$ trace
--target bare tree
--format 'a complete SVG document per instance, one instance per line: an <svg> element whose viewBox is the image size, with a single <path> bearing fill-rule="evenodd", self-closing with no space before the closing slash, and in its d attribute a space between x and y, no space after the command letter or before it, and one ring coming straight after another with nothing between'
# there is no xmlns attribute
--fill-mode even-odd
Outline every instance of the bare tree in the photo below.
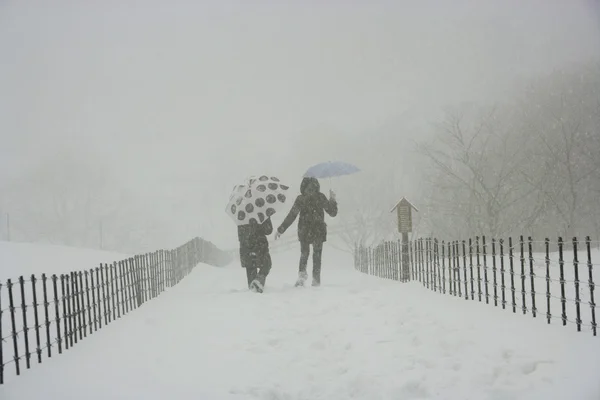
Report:
<svg viewBox="0 0 600 400"><path fill-rule="evenodd" d="M597 200L600 174L600 64L579 66L569 71L556 71L548 76L533 82L525 93L519 105L523 130L536 139L536 148L522 170L522 174L526 181L540 196L546 208L547 219L560 221L556 229L567 238L591 229L598 217Z"/></svg>
<svg viewBox="0 0 600 400"><path fill-rule="evenodd" d="M502 235L517 230L537 217L538 211L536 207L530 208L519 206L533 194L533 190L524 188L519 181L520 166L526 154L527 145L514 129L512 118L513 110L509 107L496 107L479 110L464 106L461 110L448 112L445 119L438 127L438 134L434 141L420 145L419 150L431 164L426 178L430 185L426 210L431 210L430 214L438 215L428 222L454 235L467 236L477 234Z"/></svg>

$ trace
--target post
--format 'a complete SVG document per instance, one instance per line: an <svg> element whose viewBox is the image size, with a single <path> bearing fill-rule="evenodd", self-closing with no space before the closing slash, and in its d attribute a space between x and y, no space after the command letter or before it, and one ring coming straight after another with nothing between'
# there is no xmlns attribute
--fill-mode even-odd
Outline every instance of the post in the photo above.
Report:
<svg viewBox="0 0 600 400"><path fill-rule="evenodd" d="M16 371L16 375L20 375L20 366L19 362L20 358L18 349L17 336L16 322L15 315L15 310L13 292L13 285L11 279L7 279L7 285L9 297L9 308L11 316L11 324L12 330L11 334L13 341L14 359Z"/></svg>
<svg viewBox="0 0 600 400"><path fill-rule="evenodd" d="M532 237L528 237L528 248L530 267L530 278L531 288L532 314L535 319L537 314L536 303L535 279L534 262L532 248Z"/></svg>
<svg viewBox="0 0 600 400"><path fill-rule="evenodd" d="M30 370L30 360L31 356L29 344L29 329L27 321L27 306L25 296L24 280L23 276L19 276L19 281L21 297L21 306L23 322L23 329L25 349L26 364L26 368Z"/></svg>
<svg viewBox="0 0 600 400"><path fill-rule="evenodd" d="M42 274L42 284L43 290L44 308L45 326L46 340L47 354L50 359L51 356L51 347L50 330L49 307L48 297L47 284L47 278L46 274Z"/></svg>
<svg viewBox="0 0 600 400"><path fill-rule="evenodd" d="M74 313L75 311L71 304L71 293L70 278L70 274L65 274L64 278L65 280L65 284L66 292L63 292L67 309L68 327L67 331L68 333L68 337L69 347L74 347L74 340L73 336L74 328ZM66 319L64 323L67 323Z"/></svg>
<svg viewBox="0 0 600 400"><path fill-rule="evenodd" d="M80 270L76 275L78 279L78 290L79 292L78 305L80 308L80 313L81 317L80 324L80 340L82 340L84 336L87 337L87 330L86 311L85 294L84 289L83 278L83 274Z"/></svg>
<svg viewBox="0 0 600 400"><path fill-rule="evenodd" d="M40 334L39 327L40 329L39 319L38 304L37 297L36 282L37 280L34 274L31 275L32 292L33 300L34 318L34 322L35 328L34 326L36 341L36 351L38 360L38 364L42 362L42 355Z"/></svg>
<svg viewBox="0 0 600 400"><path fill-rule="evenodd" d="M496 252L496 239L492 237L492 261L493 283L493 292L494 306L498 306L498 294L497 273Z"/></svg>
<svg viewBox="0 0 600 400"><path fill-rule="evenodd" d="M467 266L466 245L466 241L462 239L463 264L464 280L465 301L469 299L468 290L468 281Z"/></svg>
<svg viewBox="0 0 600 400"><path fill-rule="evenodd" d="M586 239L587 256L587 260L589 275L588 281L590 292L590 301L591 313L592 327L593 335L596 336L597 334L597 327L595 309L596 305L594 299L594 292L595 286L593 278L593 265L591 255L591 241L589 236L587 236Z"/></svg>
<svg viewBox="0 0 600 400"><path fill-rule="evenodd" d="M101 322L100 303L99 268L97 267L90 271L91 288L92 294L93 321L94 329L95 333L98 329L98 324L100 320ZM95 272L96 279L94 282L94 273Z"/></svg>
<svg viewBox="0 0 600 400"><path fill-rule="evenodd" d="M513 313L516 313L516 292L514 280L514 255L512 237L509 237L509 266L511 286L511 293L512 307Z"/></svg>
<svg viewBox="0 0 600 400"><path fill-rule="evenodd" d="M486 236L482 236L482 242L483 258L484 276L484 280L485 298L486 304L489 304L489 290L488 285L489 281L488 276L487 253Z"/></svg>
<svg viewBox="0 0 600 400"><path fill-rule="evenodd" d="M560 280L561 290L561 298L562 314L562 318L563 326L566 326L567 323L566 306L565 285L564 270L563 245L563 241L562 237L558 237L559 257Z"/></svg>
<svg viewBox="0 0 600 400"><path fill-rule="evenodd" d="M572 240L573 246L573 256L574 276L575 296L576 316L577 332L581 331L581 326L582 320L581 322L580 305L580 288L579 273L578 250L578 241L574 236Z"/></svg>
<svg viewBox="0 0 600 400"><path fill-rule="evenodd" d="M476 240L476 251L477 273L478 293L478 299L480 303L482 300L481 279L481 272L480 255L480 251L479 238L477 235Z"/></svg>
<svg viewBox="0 0 600 400"><path fill-rule="evenodd" d="M499 244L500 242L500 264L501 282L502 304L502 308L504 309L506 308L506 304L505 289L506 289L505 282L505 275L504 254L504 243L503 239L500 239Z"/></svg>
<svg viewBox="0 0 600 400"><path fill-rule="evenodd" d="M412 210L418 211L404 196L392 209L390 212L396 211L397 215L397 223L398 231L402 237L401 248L402 246L402 281L407 282L411 280L411 271L414 272L412 279L417 279L417 271L416 269L417 265L413 264L413 269L411 269L411 262L413 258L409 256L409 240L408 235L412 230Z"/></svg>
<svg viewBox="0 0 600 400"><path fill-rule="evenodd" d="M551 322L551 308L550 310L551 303L551 299L550 284L551 280L550 273L550 268L549 245L549 238L545 238L545 254L546 276L546 303L547 313L546 313L548 324L552 323Z"/></svg>
<svg viewBox="0 0 600 400"><path fill-rule="evenodd" d="M469 238L469 260L470 278L470 282L471 300L474 300L475 295L474 297L475 292L474 287L474 283L473 262L473 253L472 238Z"/></svg>
<svg viewBox="0 0 600 400"><path fill-rule="evenodd" d="M526 304L526 295L525 282L526 278L525 273L525 268L524 245L524 239L522 235L520 237L520 252L521 274L521 284L522 304L522 308L523 314L526 314L527 309Z"/></svg>
<svg viewBox="0 0 600 400"><path fill-rule="evenodd" d="M61 324L59 299L58 296L57 281L58 279L56 275L52 275L52 280L54 299L54 306L56 326L57 337L58 349L59 354L62 354L62 340L60 326Z"/></svg>
<svg viewBox="0 0 600 400"><path fill-rule="evenodd" d="M90 273L87 269L84 273L85 281L85 287L87 304L88 318L88 324L89 332L90 336L93 333L92 328L92 308L95 312L95 305L91 302L90 301L90 294L89 277L91 276L93 280L93 269L91 274ZM92 286L92 296L93 294L93 284ZM87 336L87 329L86 331L86 338Z"/></svg>

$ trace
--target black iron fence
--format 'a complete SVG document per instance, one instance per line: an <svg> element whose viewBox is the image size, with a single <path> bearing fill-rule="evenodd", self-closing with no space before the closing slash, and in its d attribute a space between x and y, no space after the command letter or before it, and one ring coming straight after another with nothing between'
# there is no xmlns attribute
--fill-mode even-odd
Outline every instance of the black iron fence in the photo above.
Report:
<svg viewBox="0 0 600 400"><path fill-rule="evenodd" d="M181 281L199 262L221 267L230 261L230 255L218 249L212 243L196 238L173 250L162 250L135 256L91 269L50 276L43 274L39 277L32 275L0 283L0 384L4 383L10 369L18 376L27 369L47 358L63 353L103 327L127 314Z"/></svg>
<svg viewBox="0 0 600 400"><path fill-rule="evenodd" d="M384 278L406 282L417 281L429 290L470 300L475 300L525 314L529 313L535 318L539 317L546 318L548 324L557 319L564 326L571 324L576 326L577 331L588 330L597 335L595 291L600 281L600 265L592 261L600 258L600 250L597 250L588 236L583 242L574 237L568 244L561 237L554 243L547 238L543 241L535 241L531 238L487 240L485 236L461 241L442 241L432 238L423 238L412 241L403 250L401 241L388 241L374 247L357 246L355 250L355 268L364 273Z"/></svg>

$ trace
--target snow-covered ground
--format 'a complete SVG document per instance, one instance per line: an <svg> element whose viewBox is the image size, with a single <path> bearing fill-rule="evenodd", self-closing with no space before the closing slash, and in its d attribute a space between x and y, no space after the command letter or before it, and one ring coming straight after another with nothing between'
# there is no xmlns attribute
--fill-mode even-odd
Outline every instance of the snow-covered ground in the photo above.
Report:
<svg viewBox="0 0 600 400"><path fill-rule="evenodd" d="M558 251L549 253L547 261L545 254L533 253L531 260L527 254L522 263L519 255L515 255L512 265L512 271L509 257L505 256L502 263L499 257L495 260L495 272L493 259L489 256L486 263L481 259L479 272L475 258L471 269L470 262L461 256L457 276L456 271L451 281L447 262L443 271L440 264L434 271L433 264L417 266L417 271L421 269L422 284L432 290L451 292L476 301L486 302L486 294L488 303L502 308L503 294L506 309L512 311L513 296L512 289L514 287L515 312L522 314L524 308L528 316L533 316L533 299L535 299L535 312L537 318L548 319L548 313L552 324L563 324L562 304L564 295L566 323L572 327L577 323L577 301L579 297L579 314L581 321L581 331L592 333L593 322L600 323L600 310L597 305L600 301L600 249L591 249L589 256L584 248L577 253L578 260L575 264L574 252L570 250L563 253L563 269L562 276L565 282L561 282L561 265ZM533 266L533 281L531 271L531 262ZM487 272L487 285L485 278Z"/></svg>
<svg viewBox="0 0 600 400"><path fill-rule="evenodd" d="M76 347L33 368L17 379L10 371L7 384L0 387L0 400L73 399L274 399L429 399L468 400L562 399L597 400L600 396L600 339L523 315L517 315L483 304L428 291L417 283L403 284L364 275L353 270L352 256L326 248L324 256L323 287L296 289L292 285L296 275L297 249L273 256L274 266L264 294L249 293L245 288L244 271L236 264L223 269L200 265L177 286L81 342Z"/></svg>

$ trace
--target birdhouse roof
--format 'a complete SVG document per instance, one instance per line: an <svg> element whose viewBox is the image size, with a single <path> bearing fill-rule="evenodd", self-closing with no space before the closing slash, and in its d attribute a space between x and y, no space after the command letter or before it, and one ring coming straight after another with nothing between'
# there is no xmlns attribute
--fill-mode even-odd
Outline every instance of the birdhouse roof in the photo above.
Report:
<svg viewBox="0 0 600 400"><path fill-rule="evenodd" d="M410 202L404 197L402 197L398 203L389 211L392 212L398 208L401 204L405 204L409 206L418 212L419 210Z"/></svg>

